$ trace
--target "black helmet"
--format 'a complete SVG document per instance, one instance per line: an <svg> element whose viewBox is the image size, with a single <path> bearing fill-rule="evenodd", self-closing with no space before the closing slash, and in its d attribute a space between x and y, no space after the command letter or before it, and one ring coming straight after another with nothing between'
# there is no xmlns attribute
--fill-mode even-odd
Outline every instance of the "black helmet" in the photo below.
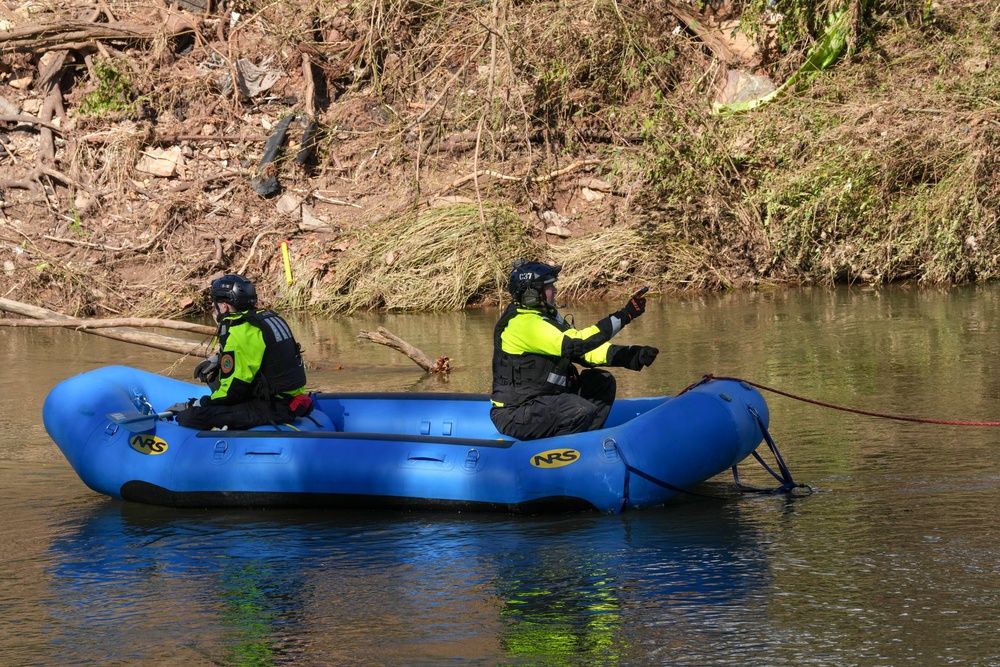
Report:
<svg viewBox="0 0 1000 667"><path fill-rule="evenodd" d="M562 266L558 265L553 266L539 262L528 262L523 259L519 259L513 263L513 269L509 280L508 289L514 300L528 307L533 308L545 303L543 293L545 286L556 282Z"/></svg>
<svg viewBox="0 0 1000 667"><path fill-rule="evenodd" d="M254 284L244 277L236 274L227 274L212 282L210 295L213 302L225 302L230 304L238 311L245 311L257 307L257 296Z"/></svg>

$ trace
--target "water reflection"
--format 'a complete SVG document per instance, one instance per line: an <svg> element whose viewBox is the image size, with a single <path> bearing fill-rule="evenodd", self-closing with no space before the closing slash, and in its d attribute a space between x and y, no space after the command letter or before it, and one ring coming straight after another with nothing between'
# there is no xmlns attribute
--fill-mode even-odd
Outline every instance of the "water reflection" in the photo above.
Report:
<svg viewBox="0 0 1000 667"><path fill-rule="evenodd" d="M518 520L501 517L472 517L293 512L183 512L108 501L61 525L50 549L52 572L45 598L54 624L49 634L55 662L68 664L86 654L116 661L154 661L177 655L178 646L223 665L326 664L327 652L350 657L349 664L429 664L442 657L486 664L612 664L647 653L650 648L631 636L638 626L712 616L712 606L738 607L768 585L767 565L753 528L739 520L738 503L692 504L627 516L586 515Z"/></svg>
<svg viewBox="0 0 1000 667"><path fill-rule="evenodd" d="M723 610L744 604L769 584L766 560L753 530L738 521L738 513L716 505L710 513L705 506L675 507L672 511L627 519L613 525L597 517L583 534L549 544L550 537L542 535L512 552L499 566L495 585L503 604L499 612L505 626L500 638L508 658L524 657L528 664L560 665L599 664L635 664L635 660L648 660L650 635L639 627L664 627L675 649L686 644L683 633L674 630L726 614Z"/></svg>

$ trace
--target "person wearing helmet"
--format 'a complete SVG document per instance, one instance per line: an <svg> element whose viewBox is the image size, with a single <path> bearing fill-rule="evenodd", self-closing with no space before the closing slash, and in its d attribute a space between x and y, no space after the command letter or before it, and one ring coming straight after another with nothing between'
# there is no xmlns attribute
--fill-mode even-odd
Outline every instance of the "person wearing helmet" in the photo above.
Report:
<svg viewBox="0 0 1000 667"><path fill-rule="evenodd" d="M216 337L220 351L199 364L195 371L195 378L208 384L211 394L169 407L181 425L202 430L216 428L242 430L262 425L288 422L307 415L312 411L312 399L305 389L306 375L300 347L284 319L271 310L258 310L256 289L251 281L238 274L227 274L212 282L210 292L213 312L219 325Z"/></svg>
<svg viewBox="0 0 1000 667"><path fill-rule="evenodd" d="M646 346L620 346L608 342L625 326L646 310L645 287L631 297L624 308L583 329L575 329L559 314L555 305L556 283L561 267L519 259L514 264L507 288L514 300L503 312L494 330L493 382L491 418L500 433L522 440L529 440L603 428L616 394L616 380L610 372L594 366L622 367L637 371L652 364L658 353L657 348ZM578 373L575 363L587 368Z"/></svg>

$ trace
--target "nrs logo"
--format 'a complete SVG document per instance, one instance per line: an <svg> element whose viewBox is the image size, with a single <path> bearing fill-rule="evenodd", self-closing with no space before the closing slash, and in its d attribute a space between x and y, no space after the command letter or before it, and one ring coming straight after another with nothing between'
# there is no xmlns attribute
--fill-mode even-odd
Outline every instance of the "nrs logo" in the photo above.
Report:
<svg viewBox="0 0 1000 667"><path fill-rule="evenodd" d="M531 465L540 468L555 468L568 465L574 462L580 458L580 453L572 449L557 449L550 450L534 455L531 460Z"/></svg>
<svg viewBox="0 0 1000 667"><path fill-rule="evenodd" d="M156 455L165 452L168 448L168 444L162 439L158 437L150 435L136 434L128 441L132 448L141 453L149 455Z"/></svg>

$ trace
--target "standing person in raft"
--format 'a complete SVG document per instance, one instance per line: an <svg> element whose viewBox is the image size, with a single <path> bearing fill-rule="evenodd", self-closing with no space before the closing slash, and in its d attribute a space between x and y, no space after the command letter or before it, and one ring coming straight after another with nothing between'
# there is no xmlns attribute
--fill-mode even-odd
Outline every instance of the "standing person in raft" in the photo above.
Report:
<svg viewBox="0 0 1000 667"><path fill-rule="evenodd" d="M173 405L168 409L182 426L203 430L215 427L242 430L262 425L287 422L309 415L314 403L305 388L306 376L300 345L296 342L287 323L274 311L257 309L257 294L253 283L241 275L228 274L212 282L210 296L215 317L219 325L217 333L219 352L200 363L194 373L195 378L208 384L212 394Z"/></svg>
<svg viewBox="0 0 1000 667"><path fill-rule="evenodd" d="M592 367L600 365L640 370L652 364L659 351L656 347L615 345L608 343L621 329L646 311L645 287L631 297L624 308L584 329L576 330L558 313L555 303L556 283L561 267L518 259L509 278L508 289L514 300L501 315L494 332L493 379L491 419L501 433L523 441L603 428L616 395L616 380L610 372ZM588 368L579 374L575 362Z"/></svg>

